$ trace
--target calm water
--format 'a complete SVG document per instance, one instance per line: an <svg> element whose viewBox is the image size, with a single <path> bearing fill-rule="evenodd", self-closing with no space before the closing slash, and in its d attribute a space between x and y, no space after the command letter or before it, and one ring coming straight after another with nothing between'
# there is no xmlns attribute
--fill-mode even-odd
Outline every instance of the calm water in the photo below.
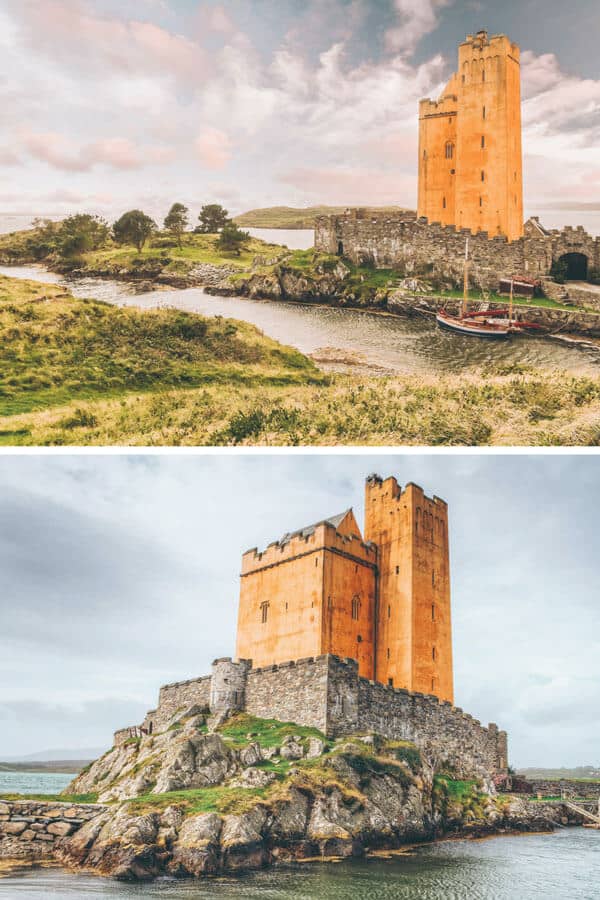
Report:
<svg viewBox="0 0 600 900"><path fill-rule="evenodd" d="M0 877L0 897L39 900L44 897L117 900L141 897L175 900L328 900L463 900L580 900L596 900L600 895L600 832L583 829L567 829L553 835L501 838L476 842L463 841L427 846L413 853L388 860L373 860L323 864L304 864L292 868L266 871L241 877L179 882L163 880L147 885L127 885L111 880L68 874L55 869L26 870Z"/></svg>
<svg viewBox="0 0 600 900"><path fill-rule="evenodd" d="M75 776L71 774L52 773L46 772L41 773L7 772L0 772L0 794L7 793L38 794L53 794L60 793L72 780Z"/></svg>
<svg viewBox="0 0 600 900"><path fill-rule="evenodd" d="M600 349L586 347L571 347L544 338L516 337L508 341L492 342L463 337L438 329L431 319L411 319L364 312L281 302L211 296L199 288L138 293L130 285L99 279L65 279L39 266L4 267L0 267L0 273L14 277L65 284L75 296L96 298L117 304L143 307L170 306L207 315L221 315L251 322L268 335L319 359L321 350L328 350L329 368L366 367L370 372L427 373L454 372L474 367L518 364L547 369L560 369L582 374L598 374L600 370Z"/></svg>

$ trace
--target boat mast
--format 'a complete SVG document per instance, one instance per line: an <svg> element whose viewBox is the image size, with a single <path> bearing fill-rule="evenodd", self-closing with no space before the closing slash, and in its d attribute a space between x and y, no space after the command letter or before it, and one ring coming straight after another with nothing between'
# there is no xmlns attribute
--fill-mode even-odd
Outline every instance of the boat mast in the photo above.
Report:
<svg viewBox="0 0 600 900"><path fill-rule="evenodd" d="M468 274L469 252L469 236L466 237L465 252L464 271L463 294L463 299L461 313L461 317L464 318L467 312L468 296Z"/></svg>
<svg viewBox="0 0 600 900"><path fill-rule="evenodd" d="M510 290L509 309L509 327L512 322L513 312L513 307L514 285L514 275L511 278Z"/></svg>

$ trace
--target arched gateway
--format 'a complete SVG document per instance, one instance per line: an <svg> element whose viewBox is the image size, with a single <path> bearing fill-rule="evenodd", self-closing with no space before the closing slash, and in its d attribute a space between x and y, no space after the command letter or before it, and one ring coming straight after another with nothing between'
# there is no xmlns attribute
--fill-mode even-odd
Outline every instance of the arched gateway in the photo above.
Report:
<svg viewBox="0 0 600 900"><path fill-rule="evenodd" d="M565 278L569 280L586 281L588 276L588 267L589 263L588 258L585 254L578 252L568 252L559 257L558 264L564 266Z"/></svg>

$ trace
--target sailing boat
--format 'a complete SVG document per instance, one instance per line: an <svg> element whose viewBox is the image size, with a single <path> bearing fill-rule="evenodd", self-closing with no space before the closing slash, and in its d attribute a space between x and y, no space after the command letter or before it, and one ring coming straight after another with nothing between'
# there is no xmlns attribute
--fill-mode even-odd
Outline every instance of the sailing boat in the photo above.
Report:
<svg viewBox="0 0 600 900"><path fill-rule="evenodd" d="M469 253L469 238L467 235L465 247L464 276L463 283L463 297L460 316L453 316L444 310L439 310L436 316L436 320L439 326L462 334L485 338L502 339L508 337L512 329L513 287L513 280L511 279L510 303L508 310L498 310L493 313L492 317L480 319L479 317L487 317L489 312L468 312L468 289ZM497 321L496 317L508 314L508 320Z"/></svg>

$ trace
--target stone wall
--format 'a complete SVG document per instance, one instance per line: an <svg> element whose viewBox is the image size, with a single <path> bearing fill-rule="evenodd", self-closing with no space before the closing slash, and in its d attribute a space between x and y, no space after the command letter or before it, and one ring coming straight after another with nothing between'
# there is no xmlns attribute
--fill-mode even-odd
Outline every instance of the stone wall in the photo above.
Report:
<svg viewBox="0 0 600 900"><path fill-rule="evenodd" d="M600 797L600 781L596 782L581 781L572 779L527 779L528 784L530 785L534 794L540 793L544 796L561 796L575 798L584 798L597 801Z"/></svg>
<svg viewBox="0 0 600 900"><path fill-rule="evenodd" d="M181 713L194 706L208 709L210 705L210 698L211 676L205 676L198 678L169 684L161 687L159 695L159 703L157 709L148 712L142 726L149 732L162 730L168 726L177 713Z"/></svg>
<svg viewBox="0 0 600 900"><path fill-rule="evenodd" d="M500 732L494 723L484 728L479 721L447 702L440 701L437 697L395 688L359 677L355 661L329 657L328 702L327 732L335 736L363 731L373 731L389 738L414 742L428 759L439 769L445 766L464 776L476 774L486 775L506 769L506 732Z"/></svg>
<svg viewBox="0 0 600 900"><path fill-rule="evenodd" d="M357 661L328 654L254 669L249 660L232 661L228 658L216 660L213 664L214 689L211 690L211 676L168 685L161 689L158 709L148 713L142 727L148 731L151 722L155 731L164 730L180 715L193 707L209 708L212 714L239 709L253 716L315 727L331 737L373 731L389 738L414 742L437 769L446 766L462 777L488 776L507 771L507 735L491 723L487 728L460 709L433 696L396 688L359 677ZM130 730L122 729L117 735L125 734Z"/></svg>
<svg viewBox="0 0 600 900"><path fill-rule="evenodd" d="M326 733L327 729L327 683L329 671L328 656L315 657L249 670L246 688L246 705L245 710L248 714L263 718L274 718L280 720L315 727Z"/></svg>
<svg viewBox="0 0 600 900"><path fill-rule="evenodd" d="M518 274L538 278L549 274L552 263L566 253L581 253L587 257L589 269L600 269L600 238L594 238L581 227L567 227L561 231L546 232L543 228L527 229L524 237L510 243L505 236L490 237L487 232L472 233L467 229L459 229L401 213L378 216L363 210L353 210L343 215L317 217L315 225L315 247L320 251L347 257L356 264L371 264L379 268L397 268L407 274L416 273L459 284L463 279L465 240L469 235L470 277L473 285L496 290L500 276Z"/></svg>
<svg viewBox="0 0 600 900"><path fill-rule="evenodd" d="M73 834L86 822L95 817L108 808L101 804L74 804L66 802L10 801L0 801L0 859L40 858L51 855L58 841Z"/></svg>

